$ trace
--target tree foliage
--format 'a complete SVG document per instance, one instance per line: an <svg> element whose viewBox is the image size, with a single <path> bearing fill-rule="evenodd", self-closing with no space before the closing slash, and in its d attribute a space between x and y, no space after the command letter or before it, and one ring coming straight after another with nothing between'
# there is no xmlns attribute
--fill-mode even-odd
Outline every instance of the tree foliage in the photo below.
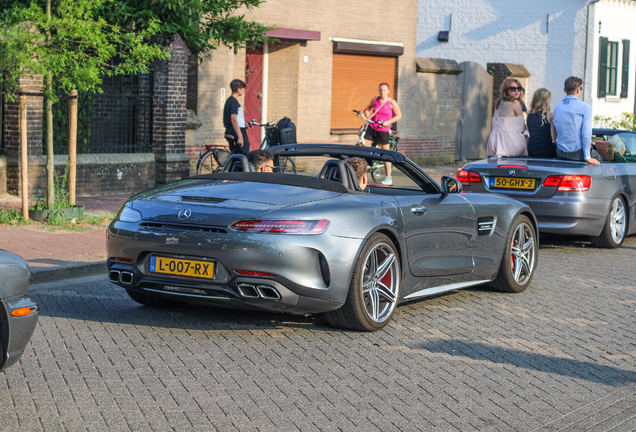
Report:
<svg viewBox="0 0 636 432"><path fill-rule="evenodd" d="M149 29L149 24L155 20L159 22L161 32L168 34L179 34L193 54L201 56L207 51L216 49L219 45L225 45L236 49L244 47L252 48L260 45L269 38L264 35L269 28L258 22L245 20L245 16L238 13L242 10L249 10L262 4L264 0L127 0L123 1L104 3L101 9L102 16L109 22L130 30L144 31Z"/></svg>
<svg viewBox="0 0 636 432"><path fill-rule="evenodd" d="M121 73L147 72L149 62L154 59L168 57L167 53L162 52L159 46L146 42L160 30L158 20L150 20L142 31L130 32L118 25L107 22L99 13L112 0L52 0L51 17L47 15L44 1L0 0L0 65L5 89L9 91L8 97L12 98L11 91L17 90L20 77L28 76L45 76L51 81L44 86L48 97L55 101L57 91L99 92L103 77Z"/></svg>

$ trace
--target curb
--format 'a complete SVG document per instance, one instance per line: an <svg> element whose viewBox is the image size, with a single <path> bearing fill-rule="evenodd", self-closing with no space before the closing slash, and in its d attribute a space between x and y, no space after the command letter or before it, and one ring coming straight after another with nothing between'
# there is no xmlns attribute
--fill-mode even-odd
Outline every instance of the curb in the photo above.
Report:
<svg viewBox="0 0 636 432"><path fill-rule="evenodd" d="M47 268L35 268L31 269L30 286L41 284L57 282L63 280L103 275L107 275L106 261L97 261L99 262L76 263Z"/></svg>

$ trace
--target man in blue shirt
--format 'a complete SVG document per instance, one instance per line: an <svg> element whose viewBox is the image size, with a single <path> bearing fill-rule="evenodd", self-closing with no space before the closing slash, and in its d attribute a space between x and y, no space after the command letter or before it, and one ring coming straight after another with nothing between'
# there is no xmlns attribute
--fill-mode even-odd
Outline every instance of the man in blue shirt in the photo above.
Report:
<svg viewBox="0 0 636 432"><path fill-rule="evenodd" d="M590 105L578 99L582 89L582 80L574 75L565 80L564 89L567 95L554 109L553 124L556 130L557 156L561 159L580 161L585 161L594 165L599 165L602 159L598 153L591 148L592 136L592 109Z"/></svg>

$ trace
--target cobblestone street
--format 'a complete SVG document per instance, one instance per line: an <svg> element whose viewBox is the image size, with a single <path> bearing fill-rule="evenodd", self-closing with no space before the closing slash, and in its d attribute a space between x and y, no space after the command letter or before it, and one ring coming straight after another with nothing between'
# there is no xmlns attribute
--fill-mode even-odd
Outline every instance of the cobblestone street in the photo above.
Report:
<svg viewBox="0 0 636 432"><path fill-rule="evenodd" d="M631 238L618 250L598 250L582 242L569 243L553 238L542 238L539 266L529 290L520 294L506 294L477 289L458 291L401 305L387 329L376 333L360 333L330 329L317 317L301 317L200 307L166 310L143 307L133 302L122 289L96 277L63 284L36 287L29 295L42 307L39 325L20 363L0 374L0 430L152 430L367 431L454 430L463 431L634 430L636 414L636 238Z"/></svg>

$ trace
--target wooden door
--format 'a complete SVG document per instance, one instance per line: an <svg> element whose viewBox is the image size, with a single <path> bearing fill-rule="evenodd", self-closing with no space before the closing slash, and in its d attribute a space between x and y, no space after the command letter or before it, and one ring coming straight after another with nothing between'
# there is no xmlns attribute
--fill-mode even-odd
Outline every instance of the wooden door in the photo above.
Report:
<svg viewBox="0 0 636 432"><path fill-rule="evenodd" d="M260 123L262 120L262 59L262 48L256 49L247 49L246 54L245 81L247 85L244 98L244 115L246 123L254 119ZM248 137L250 142L250 150L254 150L260 148L261 138L261 128L257 127L253 127L247 130Z"/></svg>

